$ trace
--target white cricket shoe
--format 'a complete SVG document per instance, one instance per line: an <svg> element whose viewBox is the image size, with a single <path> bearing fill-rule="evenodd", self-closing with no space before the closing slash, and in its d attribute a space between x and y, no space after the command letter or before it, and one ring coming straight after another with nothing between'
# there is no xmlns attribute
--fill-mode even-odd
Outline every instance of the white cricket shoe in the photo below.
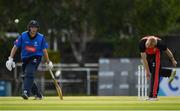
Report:
<svg viewBox="0 0 180 111"><path fill-rule="evenodd" d="M34 100L42 100L43 98L42 94L39 98L36 94Z"/></svg>
<svg viewBox="0 0 180 111"><path fill-rule="evenodd" d="M156 97L150 97L145 100L147 101L156 101L160 100Z"/></svg>

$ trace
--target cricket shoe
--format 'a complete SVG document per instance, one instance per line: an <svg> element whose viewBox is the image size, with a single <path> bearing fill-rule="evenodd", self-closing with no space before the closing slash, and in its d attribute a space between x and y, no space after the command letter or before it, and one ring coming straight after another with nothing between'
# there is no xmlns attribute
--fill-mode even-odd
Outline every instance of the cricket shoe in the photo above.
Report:
<svg viewBox="0 0 180 111"><path fill-rule="evenodd" d="M169 85L174 79L176 74L176 70L174 69L172 72L170 77L169 78Z"/></svg>
<svg viewBox="0 0 180 111"><path fill-rule="evenodd" d="M25 93L23 93L22 96L23 99L26 100L28 99L28 95Z"/></svg>
<svg viewBox="0 0 180 111"><path fill-rule="evenodd" d="M34 100L42 100L43 98L42 94L40 94L37 96L36 94Z"/></svg>
<svg viewBox="0 0 180 111"><path fill-rule="evenodd" d="M156 101L160 100L156 97L150 97L145 100L147 101Z"/></svg>

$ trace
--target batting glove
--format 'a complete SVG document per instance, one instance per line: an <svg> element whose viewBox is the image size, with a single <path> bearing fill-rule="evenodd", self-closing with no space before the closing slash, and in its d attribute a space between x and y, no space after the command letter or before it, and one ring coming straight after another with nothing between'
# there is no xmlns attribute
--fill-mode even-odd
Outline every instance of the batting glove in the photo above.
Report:
<svg viewBox="0 0 180 111"><path fill-rule="evenodd" d="M14 63L13 58L9 57L7 61L6 62L6 68L10 71L12 71L12 68L15 68L15 61Z"/></svg>
<svg viewBox="0 0 180 111"><path fill-rule="evenodd" d="M48 65L48 69L50 69L50 71L53 67L53 64L50 60L49 63L46 65Z"/></svg>

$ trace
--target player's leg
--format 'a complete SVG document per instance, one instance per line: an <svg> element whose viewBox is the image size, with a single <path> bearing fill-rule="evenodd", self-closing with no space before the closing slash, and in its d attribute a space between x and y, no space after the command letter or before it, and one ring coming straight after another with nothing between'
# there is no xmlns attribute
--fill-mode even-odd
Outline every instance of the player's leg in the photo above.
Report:
<svg viewBox="0 0 180 111"><path fill-rule="evenodd" d="M169 83L171 83L174 79L176 74L176 70L175 69L163 68L161 70L161 76L164 77L169 77Z"/></svg>
<svg viewBox="0 0 180 111"><path fill-rule="evenodd" d="M148 62L149 68L151 73L150 82L149 98L148 100L153 101L159 100L157 98L157 95L159 87L159 72L157 75L156 72L157 74L156 69L157 71L156 67L157 69L156 64L156 59L154 58L152 58L151 61Z"/></svg>
<svg viewBox="0 0 180 111"><path fill-rule="evenodd" d="M24 84L23 93L22 97L25 99L29 99L28 98L30 95L31 89L33 85L34 79L34 75L37 69L37 67L40 61L40 58L30 58L26 64L25 71Z"/></svg>
<svg viewBox="0 0 180 111"><path fill-rule="evenodd" d="M26 59L21 60L23 61L22 67L23 73L21 76L23 83L22 81L23 85L22 88L23 92L22 95L23 99L28 99L28 98L30 94L29 95L25 89L24 91L25 87L24 89L25 81L26 76L25 78L26 72L25 74L26 67L28 63L28 60Z"/></svg>
<svg viewBox="0 0 180 111"><path fill-rule="evenodd" d="M153 96L153 91L154 81L155 73L155 69L153 65L153 61L152 64L150 61L149 63L149 67L151 74L150 79L150 83L149 94L149 98L152 98Z"/></svg>
<svg viewBox="0 0 180 111"><path fill-rule="evenodd" d="M43 98L42 94L37 85L35 81L34 82L32 86L31 91L31 92L35 97L35 99L37 99L41 100Z"/></svg>
<svg viewBox="0 0 180 111"><path fill-rule="evenodd" d="M169 83L171 83L174 79L176 75L176 69L172 69L171 76L169 78Z"/></svg>
<svg viewBox="0 0 180 111"><path fill-rule="evenodd" d="M43 98L42 94L35 81L33 81L33 86L32 84L31 92L35 97L35 99L42 99ZM37 72L37 69L41 61L41 57L37 56L39 57L35 57L35 58L37 61L35 67L35 72Z"/></svg>
<svg viewBox="0 0 180 111"><path fill-rule="evenodd" d="M25 99L29 99L28 98L30 95L31 88L33 84L34 78L34 70L33 72L34 68L33 65L30 63L26 65L25 71L24 82L23 81L24 84L22 97Z"/></svg>

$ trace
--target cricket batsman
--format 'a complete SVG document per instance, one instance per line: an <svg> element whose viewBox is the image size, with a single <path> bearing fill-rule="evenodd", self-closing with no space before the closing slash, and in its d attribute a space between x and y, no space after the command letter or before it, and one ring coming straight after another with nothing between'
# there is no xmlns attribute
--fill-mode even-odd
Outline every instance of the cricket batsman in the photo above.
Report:
<svg viewBox="0 0 180 111"><path fill-rule="evenodd" d="M6 63L6 66L9 71L12 71L12 67L13 69L15 67L15 63L13 60L13 58L18 48L21 48L21 58L23 63L22 66L23 71L24 75L23 88L22 97L23 99L27 99L29 98L31 93L35 96L35 99L41 99L43 98L42 94L36 84L34 80L34 76L37 70L38 66L41 61L42 56L44 55L45 58L49 69L51 69L53 68L53 64L49 59L48 53L47 51L48 45L44 36L40 33L38 31L40 27L38 22L35 20L31 20L27 26L27 31L23 32L22 33L15 41L9 57Z"/></svg>
<svg viewBox="0 0 180 111"><path fill-rule="evenodd" d="M168 56L172 63L173 67L176 67L177 63L177 62L174 57L172 53L166 45L160 38L153 36L146 36L141 39L139 45L140 53L143 64L145 68L147 79L150 79L150 90L149 97L147 100L155 101L159 99L157 97L159 86L159 82L160 76L165 77L169 77L169 82L170 84L173 80L176 74L176 70L174 69L166 69L161 67L161 53L163 52ZM150 77L151 75L151 79Z"/></svg>

